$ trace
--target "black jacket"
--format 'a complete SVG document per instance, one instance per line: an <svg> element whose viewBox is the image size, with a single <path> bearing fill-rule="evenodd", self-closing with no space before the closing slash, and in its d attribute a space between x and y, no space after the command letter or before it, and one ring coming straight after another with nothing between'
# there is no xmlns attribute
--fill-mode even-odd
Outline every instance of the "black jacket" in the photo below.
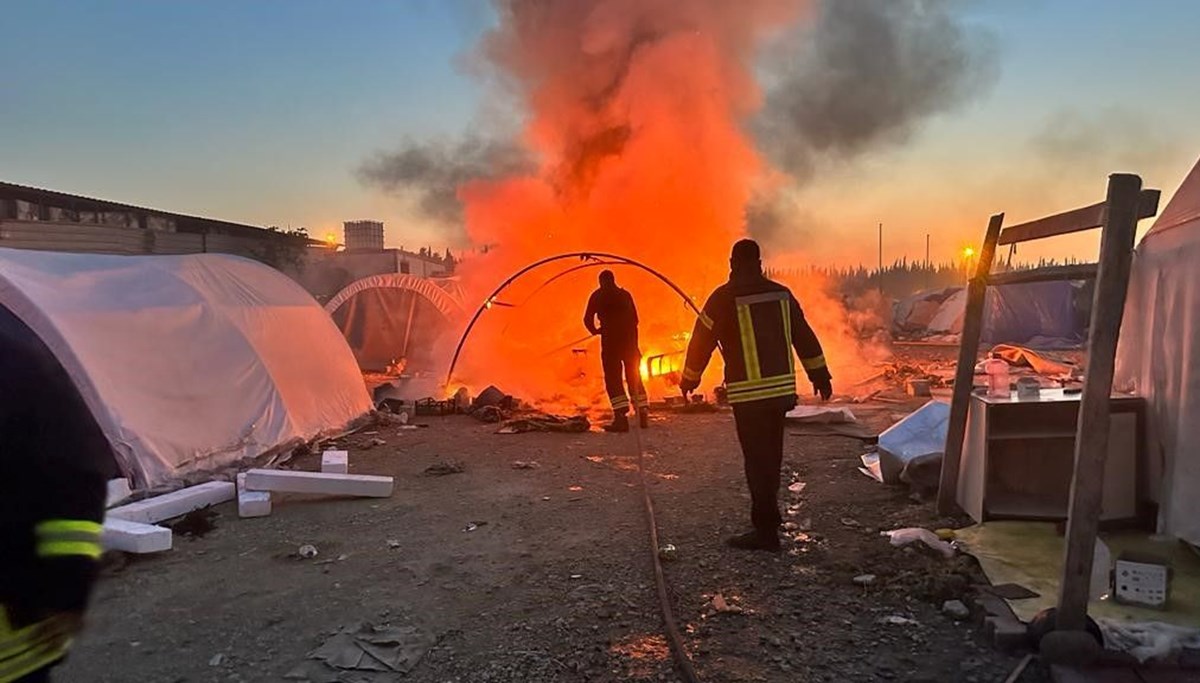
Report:
<svg viewBox="0 0 1200 683"><path fill-rule="evenodd" d="M36 622L55 612L83 611L96 573L100 551L100 526L104 516L107 481L116 473L111 448L66 372L39 338L12 313L0 305L0 606L6 610L13 628Z"/></svg>
<svg viewBox="0 0 1200 683"><path fill-rule="evenodd" d="M767 278L760 272L733 272L729 281L714 291L707 301L693 331L689 344L682 376L685 380L698 382L718 342L725 362L725 383L729 402L734 404L790 397L795 398L795 351L809 379L813 381L830 378L820 343L805 319L799 303L786 287Z"/></svg>
<svg viewBox="0 0 1200 683"><path fill-rule="evenodd" d="M591 334L600 334L604 351L636 352L638 345L638 317L634 300L627 290L614 285L610 287L601 286L590 296L584 318L584 325ZM599 327L595 322L595 317L599 318Z"/></svg>

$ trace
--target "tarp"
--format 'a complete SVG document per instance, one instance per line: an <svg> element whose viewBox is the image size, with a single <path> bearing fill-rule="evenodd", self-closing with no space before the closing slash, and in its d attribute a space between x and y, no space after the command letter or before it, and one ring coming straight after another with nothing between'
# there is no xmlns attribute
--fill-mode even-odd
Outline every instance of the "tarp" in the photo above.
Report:
<svg viewBox="0 0 1200 683"><path fill-rule="evenodd" d="M1050 340L1055 348L1081 344L1086 337L1087 321L1080 305L1081 301L1090 295L1090 290L1079 283L1065 282L1040 282L989 287L985 300L982 340L989 343L1009 343L1040 347ZM921 293L899 301L894 308L893 328L898 333L961 334L967 295L966 288L952 288Z"/></svg>
<svg viewBox="0 0 1200 683"><path fill-rule="evenodd" d="M362 377L342 336L321 307L298 284L276 270L250 260L215 253L181 256L124 256L54 253L0 248L0 303L25 322L47 345L70 376L113 447L118 466L139 486L163 484L188 472L211 469L339 428L370 411L371 405Z"/></svg>
<svg viewBox="0 0 1200 683"><path fill-rule="evenodd" d="M1159 503L1160 530L1200 546L1200 162L1193 168L1136 250L1120 338L1116 380L1117 388L1131 389L1147 399L1148 496Z"/></svg>

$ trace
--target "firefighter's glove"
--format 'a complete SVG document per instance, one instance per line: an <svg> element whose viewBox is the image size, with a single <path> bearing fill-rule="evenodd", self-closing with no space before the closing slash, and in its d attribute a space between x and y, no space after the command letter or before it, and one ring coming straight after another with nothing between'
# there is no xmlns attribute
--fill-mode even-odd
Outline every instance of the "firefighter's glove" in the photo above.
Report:
<svg viewBox="0 0 1200 683"><path fill-rule="evenodd" d="M685 398L691 393L697 389L699 385L699 380L681 379L679 386L682 394Z"/></svg>
<svg viewBox="0 0 1200 683"><path fill-rule="evenodd" d="M814 391L814 395L819 395L822 400L828 400L831 398L833 391L831 379L827 377L826 378L814 379L812 383Z"/></svg>

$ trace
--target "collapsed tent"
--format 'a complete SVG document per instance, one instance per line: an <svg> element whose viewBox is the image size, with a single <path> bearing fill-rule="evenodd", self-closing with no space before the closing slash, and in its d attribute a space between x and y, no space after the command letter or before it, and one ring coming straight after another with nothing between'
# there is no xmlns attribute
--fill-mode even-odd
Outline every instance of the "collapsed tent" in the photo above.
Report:
<svg viewBox="0 0 1200 683"><path fill-rule="evenodd" d="M1092 288L1084 283L1057 281L993 286L988 288L985 300L982 340L989 343L1011 343L1041 347L1052 346L1058 347L1082 344L1087 334L1088 316L1087 312ZM917 337L935 335L961 334L966 302L966 288L949 288L919 293L898 301L894 306L893 331L899 337Z"/></svg>
<svg viewBox="0 0 1200 683"><path fill-rule="evenodd" d="M1137 248L1133 264L1118 353L1116 386L1144 396L1147 402L1147 495L1159 505L1159 530L1200 546L1200 385L1200 163L1196 164Z"/></svg>
<svg viewBox="0 0 1200 683"><path fill-rule="evenodd" d="M400 364L412 369L431 369L437 366L439 350L446 340L442 337L450 332L449 321L462 314L462 307L452 280L423 278L408 274L391 273L371 276L357 281L346 287L326 304L326 309L349 345L360 368L367 371L381 372Z"/></svg>
<svg viewBox="0 0 1200 683"><path fill-rule="evenodd" d="M118 467L140 487L162 484L187 473L215 468L342 428L372 408L362 378L341 335L314 299L284 274L256 262L228 255L130 256L54 253L0 248L0 305L12 312L43 340L73 381L112 446Z"/></svg>

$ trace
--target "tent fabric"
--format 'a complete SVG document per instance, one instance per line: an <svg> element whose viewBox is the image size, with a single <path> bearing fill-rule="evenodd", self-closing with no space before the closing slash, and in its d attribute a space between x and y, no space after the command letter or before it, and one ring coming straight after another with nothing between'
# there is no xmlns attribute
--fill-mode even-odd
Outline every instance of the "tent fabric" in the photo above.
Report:
<svg viewBox="0 0 1200 683"><path fill-rule="evenodd" d="M212 469L343 427L370 410L371 404L362 377L342 336L321 307L300 286L278 271L253 261L228 255L134 256L52 253L0 248L0 302L38 334L66 370L113 447L118 466L139 486L163 485L189 472Z"/></svg>
<svg viewBox="0 0 1200 683"><path fill-rule="evenodd" d="M449 280L420 278L407 274L381 274L362 279L350 284L324 307L348 343L361 369L370 372L383 372L403 358L406 369L426 370L435 366L449 341L444 337L451 331L448 321L462 315L461 303Z"/></svg>
<svg viewBox="0 0 1200 683"><path fill-rule="evenodd" d="M1071 343L1082 343L1086 335L1087 321L1077 305L1081 290L1077 284L1069 282L1044 282L1007 285L989 287L985 298L982 340L991 343L1011 343L1029 345L1035 341L1066 340ZM894 327L901 332L925 331L932 334L961 334L967 295L966 288L952 288L923 293L901 300L894 308Z"/></svg>
<svg viewBox="0 0 1200 683"><path fill-rule="evenodd" d="M1116 381L1118 388L1134 391L1147 399L1148 495L1159 504L1159 530L1200 546L1200 448L1200 162L1192 170L1135 252L1119 345Z"/></svg>

